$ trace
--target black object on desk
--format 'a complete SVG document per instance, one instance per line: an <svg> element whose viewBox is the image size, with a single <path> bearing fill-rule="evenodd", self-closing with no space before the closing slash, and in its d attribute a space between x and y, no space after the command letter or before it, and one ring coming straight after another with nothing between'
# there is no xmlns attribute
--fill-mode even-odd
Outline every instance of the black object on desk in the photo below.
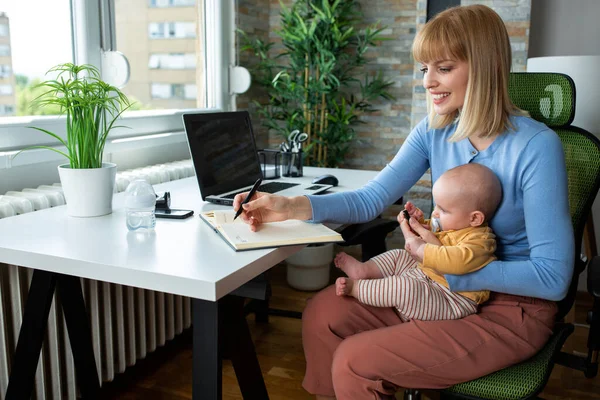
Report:
<svg viewBox="0 0 600 400"><path fill-rule="evenodd" d="M298 151L289 151L281 153L282 159L282 176L287 177L303 177L303 158L304 154L302 150Z"/></svg>
<svg viewBox="0 0 600 400"><path fill-rule="evenodd" d="M338 185L339 182L337 178L333 175L329 174L325 174L317 177L312 180L313 185L314 184L325 184L334 186L334 187Z"/></svg>
<svg viewBox="0 0 600 400"><path fill-rule="evenodd" d="M280 173L281 153L279 150L269 149L258 150L258 156L260 161L261 167L261 171L264 179L275 179L280 177Z"/></svg>
<svg viewBox="0 0 600 400"><path fill-rule="evenodd" d="M162 209L156 208L155 213L156 218L177 219L184 219L189 217L193 215L193 210L179 209Z"/></svg>

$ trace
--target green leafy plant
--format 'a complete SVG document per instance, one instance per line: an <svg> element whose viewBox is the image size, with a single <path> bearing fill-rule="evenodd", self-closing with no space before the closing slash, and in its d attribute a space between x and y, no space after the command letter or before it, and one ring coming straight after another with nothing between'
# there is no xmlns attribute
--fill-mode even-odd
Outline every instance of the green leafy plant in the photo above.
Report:
<svg viewBox="0 0 600 400"><path fill-rule="evenodd" d="M243 44L242 50L253 52L259 61L252 69L253 80L267 91L269 102L265 104L255 103L265 126L285 139L290 131L298 129L309 134L304 162L308 165L336 167L343 161L356 135L354 128L360 121L360 115L375 111L371 103L378 98L390 100L394 98L387 90L394 83L386 80L380 72L371 77L365 70L367 49L384 39L379 35L385 27L374 24L359 32L355 26L362 20L358 0L297 0L289 9L281 2L281 28L275 32L282 40L283 50L275 56L275 43L249 37L245 32L239 30Z"/></svg>
<svg viewBox="0 0 600 400"><path fill-rule="evenodd" d="M32 146L25 149L42 148L54 151L69 159L70 167L74 169L91 168L102 168L102 159L107 136L112 129L119 127L114 125L119 116L132 105L126 96L117 88L101 80L99 70L91 65L77 65L70 63L64 63L50 69L47 74L57 73L56 79L48 80L39 83L34 88L42 88L43 92L33 102L33 106L48 109L58 109L61 115L66 115L66 138L64 139L57 134L45 129L37 127L29 127L47 134L58 140L67 149L66 153L56 148L48 146Z"/></svg>

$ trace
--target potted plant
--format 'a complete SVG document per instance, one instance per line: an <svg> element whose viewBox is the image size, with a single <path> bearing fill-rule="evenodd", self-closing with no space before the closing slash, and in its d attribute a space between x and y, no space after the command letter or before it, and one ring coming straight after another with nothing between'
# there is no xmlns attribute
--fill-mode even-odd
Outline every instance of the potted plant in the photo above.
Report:
<svg viewBox="0 0 600 400"><path fill-rule="evenodd" d="M116 172L116 164L103 162L103 156L106 140L111 130L117 127L115 123L119 117L131 104L125 95L117 88L101 80L99 70L91 65L77 65L70 63L56 65L46 73L57 74L55 79L46 80L36 85L47 90L34 101L33 107L58 107L61 114L66 116L66 138L38 126L32 128L50 135L66 148L66 151L48 146L33 146L26 149L43 148L54 151L66 157L70 161L58 167L59 174L67 204L68 215L79 217L88 217L108 214L112 212L112 201Z"/></svg>
<svg viewBox="0 0 600 400"><path fill-rule="evenodd" d="M296 0L289 9L281 2L281 28L275 32L281 39L283 49L276 48L274 42L266 43L239 30L243 44L242 50L250 51L258 58L257 62L251 70L254 82L266 91L269 101L264 104L254 101L265 127L286 140L290 131L297 129L309 134L304 150L304 164L325 167L338 167L344 160L356 135L354 128L360 121L360 115L376 111L370 103L378 98L390 100L394 98L387 90L394 82L385 79L381 72L369 76L364 67L369 62L365 55L368 49L384 39L379 35L385 27L374 24L361 30L357 27L362 18L357 0L334 1L328 0ZM309 246L286 260L288 281L292 287L302 290L318 290L329 283L329 269L334 253L332 244L316 246Z"/></svg>
<svg viewBox="0 0 600 400"><path fill-rule="evenodd" d="M305 164L324 167L337 167L344 159L355 136L354 126L359 123L361 114L374 112L371 102L378 98L390 100L394 98L387 90L394 82L384 79L382 72L370 76L363 67L369 62L365 55L368 49L384 39L379 35L384 28L376 24L359 31L358 25L362 17L357 0L335 1L309 0L296 0L290 9L281 3L281 28L275 32L282 40L283 50L278 50L273 43L251 38L241 30L244 50L252 51L259 61L252 69L253 79L269 95L267 104L255 103L263 120L263 125L285 139L291 130L298 129L309 134L305 149Z"/></svg>

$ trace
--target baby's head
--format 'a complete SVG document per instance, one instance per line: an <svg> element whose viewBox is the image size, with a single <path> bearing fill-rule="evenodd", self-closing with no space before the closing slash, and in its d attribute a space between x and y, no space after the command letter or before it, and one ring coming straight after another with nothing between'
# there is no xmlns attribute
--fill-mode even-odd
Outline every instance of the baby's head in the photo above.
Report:
<svg viewBox="0 0 600 400"><path fill-rule="evenodd" d="M458 230L463 228L480 226L491 218L499 205L502 197L502 191L500 182L496 175L488 168L478 163L472 163L458 166L443 173L433 186L433 195L435 206L432 217L439 219L442 230Z"/></svg>

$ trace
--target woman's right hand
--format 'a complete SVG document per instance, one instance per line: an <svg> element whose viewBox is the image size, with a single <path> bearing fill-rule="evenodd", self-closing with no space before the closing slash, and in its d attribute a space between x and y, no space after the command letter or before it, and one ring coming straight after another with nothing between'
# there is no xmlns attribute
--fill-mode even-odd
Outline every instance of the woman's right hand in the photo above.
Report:
<svg viewBox="0 0 600 400"><path fill-rule="evenodd" d="M304 196L288 197L270 194L261 192L257 192L250 201L242 206L243 211L240 217L245 222L250 225L251 231L256 231L260 224L268 222L285 221L283 220L294 219L306 220L312 218L312 210L309 199ZM234 211L238 209L248 193L242 193L235 196L233 206Z"/></svg>

